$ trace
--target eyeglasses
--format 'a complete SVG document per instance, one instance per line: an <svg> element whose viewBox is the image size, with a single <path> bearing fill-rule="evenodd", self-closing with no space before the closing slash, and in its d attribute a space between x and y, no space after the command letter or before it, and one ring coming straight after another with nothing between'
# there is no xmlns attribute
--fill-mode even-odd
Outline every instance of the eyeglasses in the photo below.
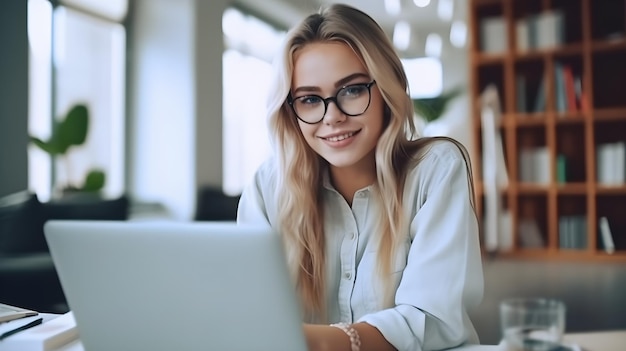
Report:
<svg viewBox="0 0 626 351"><path fill-rule="evenodd" d="M376 83L373 81L369 83L353 84L341 87L334 97L323 98L317 95L306 95L295 98L288 97L288 102L298 119L307 124L315 124L321 122L326 114L330 101L334 102L339 110L344 114L351 117L362 115L369 107L371 100L371 86Z"/></svg>

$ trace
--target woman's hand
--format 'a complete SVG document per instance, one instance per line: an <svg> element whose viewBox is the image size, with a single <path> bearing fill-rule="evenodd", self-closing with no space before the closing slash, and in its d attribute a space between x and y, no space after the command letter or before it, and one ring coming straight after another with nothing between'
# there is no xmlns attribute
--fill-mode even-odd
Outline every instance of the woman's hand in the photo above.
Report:
<svg viewBox="0 0 626 351"><path fill-rule="evenodd" d="M352 351L350 338L342 329L326 325L308 324L304 324L303 327L305 337L309 351ZM361 342L360 351L394 351L396 350L383 336L376 328L366 323L357 323L352 325L359 335Z"/></svg>

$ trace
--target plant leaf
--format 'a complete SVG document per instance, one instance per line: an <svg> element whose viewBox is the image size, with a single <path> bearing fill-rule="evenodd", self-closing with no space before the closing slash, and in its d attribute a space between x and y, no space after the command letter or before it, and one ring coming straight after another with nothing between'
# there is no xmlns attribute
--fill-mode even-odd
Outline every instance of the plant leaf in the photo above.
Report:
<svg viewBox="0 0 626 351"><path fill-rule="evenodd" d="M44 151L51 155L56 155L64 153L65 150L62 150L62 149L57 142L53 139L47 142L41 140L41 139L34 137L30 136L30 141L35 145Z"/></svg>
<svg viewBox="0 0 626 351"><path fill-rule="evenodd" d="M68 113L66 117L59 125L57 130L59 143L66 149L73 145L80 145L84 143L87 137L88 125L88 110L86 106L82 104L77 104Z"/></svg>
<svg viewBox="0 0 626 351"><path fill-rule="evenodd" d="M100 170L91 170L87 175L83 187L79 190L91 192L96 192L104 188L106 177L105 173Z"/></svg>
<svg viewBox="0 0 626 351"><path fill-rule="evenodd" d="M429 98L413 99L413 105L416 113L424 118L427 122L431 122L439 118L444 113L448 103L462 93L463 89L461 87L457 87L446 92L437 97Z"/></svg>

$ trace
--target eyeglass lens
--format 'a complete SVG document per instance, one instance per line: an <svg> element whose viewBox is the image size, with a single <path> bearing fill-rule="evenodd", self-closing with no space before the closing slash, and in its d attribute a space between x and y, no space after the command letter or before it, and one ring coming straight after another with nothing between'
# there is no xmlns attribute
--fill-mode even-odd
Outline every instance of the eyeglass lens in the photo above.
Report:
<svg viewBox="0 0 626 351"><path fill-rule="evenodd" d="M369 106L370 102L370 87L373 82L368 84L356 84L343 87L337 93L335 97L325 99L316 95L308 95L299 97L293 100L292 105L295 112L298 118L307 123L316 123L322 120L327 112L328 105L331 101L335 102L338 108L345 114L349 116L357 116L363 114Z"/></svg>

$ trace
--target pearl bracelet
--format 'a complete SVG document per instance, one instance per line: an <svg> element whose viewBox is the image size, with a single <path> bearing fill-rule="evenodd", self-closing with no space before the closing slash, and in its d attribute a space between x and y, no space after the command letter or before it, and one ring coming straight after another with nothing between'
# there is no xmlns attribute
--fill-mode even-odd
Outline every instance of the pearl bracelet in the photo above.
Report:
<svg viewBox="0 0 626 351"><path fill-rule="evenodd" d="M360 351L361 342L360 337L356 329L353 328L352 325L344 322L340 322L342 323L338 323L332 324L329 326L338 328L344 331L348 336L350 340L351 346L351 351Z"/></svg>

